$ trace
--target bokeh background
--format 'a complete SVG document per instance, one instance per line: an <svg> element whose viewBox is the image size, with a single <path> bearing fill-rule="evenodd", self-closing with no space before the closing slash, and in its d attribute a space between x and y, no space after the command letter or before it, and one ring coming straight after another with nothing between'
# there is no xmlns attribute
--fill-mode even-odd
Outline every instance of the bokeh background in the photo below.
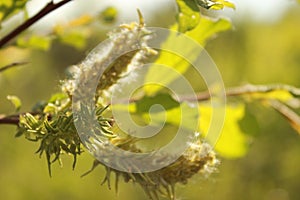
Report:
<svg viewBox="0 0 300 200"><path fill-rule="evenodd" d="M260 84L283 83L300 87L300 8L295 1L287 0L261 1L234 1L237 7L236 11L226 10L222 12L208 13L212 15L222 15L232 18L234 29L221 34L209 42L206 48L218 66L227 87L239 85L246 83ZM220 158L221 162L218 172L206 179L199 175L192 178L187 186L178 185L177 190L178 199L197 200L238 200L242 199L247 200L295 200L300 199L299 189L300 185L300 137L274 110L259 106L254 106L253 112L257 118L259 129L253 135L249 150L246 156L236 159ZM0 76L0 113L14 113L12 105L6 100L6 95L16 95L22 99L23 105L21 111L29 111L38 100L47 100L51 95L59 90L60 79L64 79L66 68L81 61L92 48L105 38L105 33L120 23L136 20L136 7L141 9L149 26L161 26L166 27L175 21L176 7L174 2L170 0L134 1L99 1L93 0L90 4L83 0L78 0L67 5L57 12L51 14L32 27L30 31L46 33L58 22L66 22L85 13L96 14L106 7L112 5L116 7L119 13L116 21L111 24L100 24L96 25L97 34L87 40L87 44L81 48L76 48L56 42L52 46L47 52L37 50L29 51L17 48L8 48L0 54L0 67L17 60L28 60L31 64L3 72ZM113 199L136 200L147 199L142 190L138 185L120 182L119 193L100 185L104 176L104 168L98 167L93 173L83 178L79 176L91 168L93 160L92 156L86 153L79 157L76 169L72 171L72 159L68 156L63 157L63 168L56 164L52 166L52 179L48 175L46 159L35 154L38 144L27 141L23 138L14 138L15 127L7 125L0 125L0 199L24 200L31 199L75 199ZM28 10L34 14L47 1L31 1ZM5 24L7 31L22 21L16 17L9 23ZM0 36L4 35L3 31Z"/></svg>

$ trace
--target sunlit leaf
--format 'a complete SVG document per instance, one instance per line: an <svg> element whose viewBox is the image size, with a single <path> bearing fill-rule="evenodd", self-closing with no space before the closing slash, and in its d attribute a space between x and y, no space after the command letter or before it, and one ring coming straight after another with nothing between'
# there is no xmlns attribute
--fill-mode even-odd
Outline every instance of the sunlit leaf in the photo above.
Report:
<svg viewBox="0 0 300 200"><path fill-rule="evenodd" d="M195 127L196 129L197 124L195 124L196 119L199 117L197 109L196 109L185 103L183 103L178 106L179 107L175 107L166 111L166 123L177 126L178 127L180 126L193 131L196 131ZM163 112L159 112L157 113L151 113L153 122L159 124L164 120L165 116Z"/></svg>
<svg viewBox="0 0 300 200"><path fill-rule="evenodd" d="M113 105L113 109L116 109L121 112L129 112L131 116L137 124L142 125L147 125L151 122L150 126L158 126L165 123L173 125L177 127L181 126L187 129L191 130L196 131L197 126L198 125L194 123L197 122L198 116L198 110L192 107L185 103L180 103L173 99L170 95L165 93L166 94L158 94L155 96L147 97L147 96L136 102L132 103L128 105ZM164 110L150 110L156 105L160 105Z"/></svg>
<svg viewBox="0 0 300 200"><path fill-rule="evenodd" d="M231 29L232 26L230 21L226 19L220 18L222 19L215 20L208 18L202 17L200 22L198 26L193 30L186 33L187 35L195 40L199 43L203 45L205 45L208 40L215 35L220 32L222 32Z"/></svg>
<svg viewBox="0 0 300 200"><path fill-rule="evenodd" d="M17 45L21 47L30 47L32 48L46 51L47 50L50 48L52 39L47 36L43 36L33 35L29 37L31 38L18 37L17 41Z"/></svg>
<svg viewBox="0 0 300 200"><path fill-rule="evenodd" d="M52 113L56 114L58 111L58 107L52 103L49 103L44 107L43 112L46 113L51 113L52 115Z"/></svg>
<svg viewBox="0 0 300 200"><path fill-rule="evenodd" d="M194 0L176 0L178 7L179 11L177 16L178 24L179 24L178 31L183 33L187 31L191 30L197 26L200 20L200 16L199 9L196 4Z"/></svg>
<svg viewBox="0 0 300 200"><path fill-rule="evenodd" d="M196 60L198 56L201 52L201 45L205 45L206 41L219 32L227 30L231 28L231 24L228 20L224 19L214 20L207 18L202 17L197 27L192 30L185 33L185 36L176 34L171 34L161 46L161 49L178 49L186 55L187 55L190 61ZM190 66L189 62L181 57L173 53L165 51L161 51L159 56L155 63L156 64L160 64L165 66L163 69L161 66L155 65L152 66L147 74L145 79L145 83L152 83L150 82L158 83L165 86L178 78L182 74L186 72ZM146 85L144 89L147 95L154 95L155 93L163 88L162 86ZM187 42L185 38L183 38L187 36L191 37L195 41L199 43L199 46L195 49L190 46L187 47ZM178 73L169 73L173 70ZM176 27L171 27L176 30Z"/></svg>
<svg viewBox="0 0 300 200"><path fill-rule="evenodd" d="M28 0L1 0L0 5L0 28L1 26L2 21L6 20L6 19L15 14L21 10L24 9L26 4Z"/></svg>
<svg viewBox="0 0 300 200"><path fill-rule="evenodd" d="M52 95L49 100L50 103L55 103L57 101L62 101L64 99L68 98L67 94L65 93L56 93Z"/></svg>
<svg viewBox="0 0 300 200"><path fill-rule="evenodd" d="M108 7L100 13L99 17L101 21L105 22L106 23L112 23L116 20L117 16L118 13L116 8L114 7L110 7L112 6Z"/></svg>
<svg viewBox="0 0 300 200"><path fill-rule="evenodd" d="M230 8L235 9L236 8L234 4L230 2L226 1L223 0L222 2L224 6Z"/></svg>
<svg viewBox="0 0 300 200"><path fill-rule="evenodd" d="M8 95L7 98L10 102L14 105L16 112L20 110L22 103L20 99L16 96L12 95Z"/></svg>
<svg viewBox="0 0 300 200"><path fill-rule="evenodd" d="M81 49L85 47L86 43L86 34L84 33L79 30L77 31L72 31L62 34L59 38L59 40L63 43L74 47L78 49Z"/></svg>
<svg viewBox="0 0 300 200"><path fill-rule="evenodd" d="M150 97L146 96L142 99L137 102L136 103L136 112L138 113L149 112L149 110L153 105L159 103L162 107L163 105L164 109L168 110L179 106L179 103L173 99L170 95L165 93L160 93L162 94L158 94L154 97Z"/></svg>
<svg viewBox="0 0 300 200"><path fill-rule="evenodd" d="M202 7L208 9L212 7L212 6L216 4L217 3L212 2L214 1L206 0L196 0L197 4Z"/></svg>
<svg viewBox="0 0 300 200"><path fill-rule="evenodd" d="M89 15L86 14L74 19L69 22L65 24L58 24L53 27L53 33L58 37L59 41L63 43L74 47L78 49L80 49L84 48L86 44L86 40L87 40L90 34L90 30L85 26L93 22L93 18Z"/></svg>
<svg viewBox="0 0 300 200"><path fill-rule="evenodd" d="M217 141L211 141L210 135L206 135L210 126L210 121L212 113L212 109L211 105L202 103L199 107L200 113L200 131L206 139L210 142L215 143L215 149L221 156L229 158L236 158L244 156L247 153L249 140L247 134L239 127L239 122L243 117L245 113L245 106L242 104L232 106L228 105L226 108L226 118L224 124L223 129ZM219 108L214 108L217 109Z"/></svg>
<svg viewBox="0 0 300 200"><path fill-rule="evenodd" d="M223 7L227 7L235 9L235 5L233 3L223 0L196 0L197 4L202 7L208 9L212 9L219 10L225 8Z"/></svg>

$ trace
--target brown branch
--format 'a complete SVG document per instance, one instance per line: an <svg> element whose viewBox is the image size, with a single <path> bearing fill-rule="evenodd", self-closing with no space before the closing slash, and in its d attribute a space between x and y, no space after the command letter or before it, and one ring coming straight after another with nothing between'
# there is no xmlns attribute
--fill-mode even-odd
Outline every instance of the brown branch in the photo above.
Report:
<svg viewBox="0 0 300 200"><path fill-rule="evenodd" d="M20 124L19 123L19 115L12 115L8 116L4 115L0 115L0 124L16 125Z"/></svg>
<svg viewBox="0 0 300 200"><path fill-rule="evenodd" d="M21 66L28 64L28 62L13 62L15 63L11 63L1 68L0 69L0 73L11 68Z"/></svg>
<svg viewBox="0 0 300 200"><path fill-rule="evenodd" d="M299 115L287 106L279 101L277 100L270 100L269 103L271 106L273 108L283 116L287 119L290 124L297 132L300 136L300 119Z"/></svg>
<svg viewBox="0 0 300 200"><path fill-rule="evenodd" d="M51 12L57 9L67 3L73 0L64 0L55 4L54 5L53 1L50 2L36 14L30 18L22 24L14 29L0 40L0 48L4 46L6 44L11 40L28 28L36 22Z"/></svg>
<svg viewBox="0 0 300 200"><path fill-rule="evenodd" d="M281 85L283 84L275 85L252 85L248 84L243 86L230 88L225 93L226 97L230 97L241 96L256 93L266 93L278 90L284 90L288 92L295 97L300 97L300 89L289 85ZM206 92L201 92L197 94L196 95L196 99L195 96L183 96L179 97L179 102L183 102L186 101L190 102L197 101L206 101L210 99L211 97L209 91L204 91ZM8 124L17 125L19 122L19 117L21 114L17 115L12 115L10 116L0 115L0 124ZM138 101L141 99L137 99L133 98L131 99L121 99L113 103L128 103L126 102L133 103ZM42 114L40 113L31 113L34 114ZM288 117L291 115L286 115L284 116ZM297 120L293 120L298 122L298 118ZM300 126L300 120L299 122L299 126ZM299 127L299 132L300 132L300 128ZM284 114L286 113L285 111Z"/></svg>
<svg viewBox="0 0 300 200"><path fill-rule="evenodd" d="M238 96L247 95L255 93L266 93L278 90L283 90L288 92L293 96L299 99L300 95L300 89L289 85L280 84L270 85L254 85L248 84L246 85L237 87L229 88L225 93L226 97L233 97ZM208 92L210 91L204 91L206 92L201 92L196 94L196 99L195 96L185 96L179 97L179 101L181 102L186 101L205 101L210 99L212 95Z"/></svg>
<svg viewBox="0 0 300 200"><path fill-rule="evenodd" d="M14 125L18 125L19 124L19 120L20 116L26 114L24 113L18 113L20 114L8 115L0 114L0 124ZM44 113L38 112L30 112L30 114L35 115L41 115ZM49 120L50 118L52 116L49 116Z"/></svg>
<svg viewBox="0 0 300 200"><path fill-rule="evenodd" d="M238 96L249 95L255 93L268 93L273 91L282 90L289 92L291 95L297 98L300 98L300 89L289 85L280 84L270 85L254 85L248 84L243 86L233 87L226 90L224 95L227 97L234 97ZM213 94L212 93L211 95L209 91L203 91L205 92L200 92L194 95L187 95L179 96L178 102L186 102L205 101L210 100L213 96L217 96ZM138 101L142 99L140 98L133 98L129 99L123 98L125 99L120 99L113 103L133 103Z"/></svg>

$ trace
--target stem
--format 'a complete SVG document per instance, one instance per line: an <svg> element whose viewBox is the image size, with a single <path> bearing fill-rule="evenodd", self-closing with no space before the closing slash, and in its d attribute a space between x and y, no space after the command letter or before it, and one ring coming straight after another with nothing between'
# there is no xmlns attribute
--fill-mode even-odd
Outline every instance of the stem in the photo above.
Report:
<svg viewBox="0 0 300 200"><path fill-rule="evenodd" d="M28 64L28 62L16 62L12 63L0 68L0 73L11 68L21 66Z"/></svg>
<svg viewBox="0 0 300 200"><path fill-rule="evenodd" d="M10 115L6 115L0 114L0 125L2 124L13 125L17 125L19 124L19 120L20 116L26 114L24 113L18 113L20 114ZM38 112L30 112L30 114L35 115L42 115L42 113Z"/></svg>
<svg viewBox="0 0 300 200"><path fill-rule="evenodd" d="M20 124L19 123L19 115L12 115L10 116L0 115L0 124L16 125Z"/></svg>
<svg viewBox="0 0 300 200"><path fill-rule="evenodd" d="M229 88L225 93L226 97L233 97L238 96L247 95L255 93L266 93L279 90L283 90L288 92L293 96L299 99L300 95L300 89L289 85L280 84L270 85L255 85L247 84L247 85L236 87ZM196 94L196 99L192 96L185 96L179 97L179 101L181 102L186 101L205 101L210 99L211 97L209 91L204 91L206 92L201 92Z"/></svg>
<svg viewBox="0 0 300 200"><path fill-rule="evenodd" d="M243 86L230 88L225 93L226 97L233 97L251 94L256 93L266 93L278 90L283 90L288 92L295 97L300 97L300 89L289 85L285 85L281 84L277 85L254 85L248 84ZM179 102L190 101L188 102L199 101L206 101L210 99L211 97L209 91L204 91L206 92L201 92L197 94L195 99L194 96L183 96L179 97ZM6 116L4 115L0 115L0 124L7 124L18 125L19 121L19 116L25 113L20 113L22 114ZM124 103L128 102L133 103L138 101L141 99L135 99L133 98L128 100L126 99L121 99L116 103ZM290 115L285 114L288 112L280 112L282 113L287 117L290 119L294 119L295 117L291 118ZM300 126L300 118L295 121L299 122L299 128ZM31 113L34 114L42 114L40 113ZM282 111L277 108L276 110Z"/></svg>
<svg viewBox="0 0 300 200"><path fill-rule="evenodd" d="M64 0L60 2L55 4L54 5L53 1L50 2L35 15L30 18L22 24L14 29L0 40L0 48L4 46L6 44L11 40L28 28L33 24L51 12L57 9L67 3L73 0Z"/></svg>
<svg viewBox="0 0 300 200"><path fill-rule="evenodd" d="M272 100L268 102L274 109L287 119L290 124L297 132L300 136L300 119L299 115L287 106L279 101L277 100Z"/></svg>

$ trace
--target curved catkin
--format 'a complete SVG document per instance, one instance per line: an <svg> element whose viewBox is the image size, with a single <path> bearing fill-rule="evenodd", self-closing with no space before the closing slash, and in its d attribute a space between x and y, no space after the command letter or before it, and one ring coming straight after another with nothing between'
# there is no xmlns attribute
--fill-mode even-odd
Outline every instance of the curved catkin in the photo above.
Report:
<svg viewBox="0 0 300 200"><path fill-rule="evenodd" d="M151 200L152 199L159 199L159 196L164 196L170 199L175 199L175 185L179 183L182 184L187 184L189 179L195 175L200 173L204 176L208 176L210 174L215 171L218 161L215 156L215 154L210 145L202 141L197 137L194 142L189 145L189 147L174 163L156 171L143 173L131 173L119 171L109 167L105 166L106 170L106 174L102 184L106 182L109 188L111 188L110 184L111 182L110 180L111 172L115 172L116 178L115 183L116 191L118 190L118 186L119 178L122 176L125 182L131 182L139 184ZM115 138L111 140L111 143L118 147L129 151L138 153L143 151L136 147L134 138ZM96 160L93 167L91 171L98 165L102 163ZM168 159L167 157L172 155L163 155ZM163 160L156 162L165 162ZM195 135L198 136L197 132Z"/></svg>
<svg viewBox="0 0 300 200"><path fill-rule="evenodd" d="M151 56L156 54L156 52L147 46L147 41L152 38L151 32L147 30L142 22L139 23L141 24L133 23L129 25L122 25L118 28L110 33L109 34L109 40L106 40L96 47L86 58L83 62L78 65L72 66L72 72L73 79L65 81L62 87L64 91L71 95L72 95L76 89L77 94L83 94L89 92L95 93L91 89L95 87L93 84L99 82L96 88L96 92L99 96L104 91L108 89L127 73L129 66L137 67L142 65L144 60Z"/></svg>
<svg viewBox="0 0 300 200"><path fill-rule="evenodd" d="M96 97L103 97L105 92L115 85L118 81L123 79L124 75L137 67L142 65L144 61L156 52L147 46L147 41L152 37L151 33L143 26L142 19L140 24L134 23L127 25L123 25L109 34L110 39L103 42L91 52L83 62L78 65L73 67L73 79L66 81L63 86L64 91L71 96L76 96L81 102L80 106L84 111L84 103L90 100L85 94L94 94L96 91ZM210 146L198 137L199 133L195 133L195 139L181 156L173 163L155 171L149 172L132 173L124 171L120 171L105 165L96 160L95 161L91 171L99 164L103 165L107 171L103 183L107 183L108 187L111 188L110 182L111 173L115 173L116 177L115 186L118 190L118 182L122 176L125 182L131 182L139 184L143 189L150 199L159 199L159 196L165 196L171 199L175 199L175 184L186 184L191 177L200 172L205 176L213 172L217 163L214 152ZM102 136L108 138L107 142L118 148L125 150L118 154L106 143L100 140L97 146L97 154L103 158L111 159L122 166L117 169L126 168L137 168L134 163L123 160L127 151L137 153L143 153L143 150L138 148L136 144L138 140L129 136L127 137L122 137L116 133L111 132L112 137L107 137L104 133ZM160 153L157 158L152 160L153 165L165 163L168 160L174 160L173 155ZM89 126L88 122L82 126ZM83 120L78 116L79 122ZM99 83L95 87L93 83ZM90 138L94 137L91 135L86 137ZM89 145L94 146L93 141ZM113 129L113 126L107 129ZM74 97L72 102L74 105Z"/></svg>

